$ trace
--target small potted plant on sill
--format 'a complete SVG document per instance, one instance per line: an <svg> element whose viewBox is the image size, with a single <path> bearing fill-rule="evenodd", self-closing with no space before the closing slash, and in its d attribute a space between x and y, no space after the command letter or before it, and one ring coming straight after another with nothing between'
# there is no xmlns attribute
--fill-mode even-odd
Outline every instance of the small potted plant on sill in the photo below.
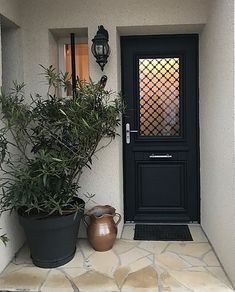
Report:
<svg viewBox="0 0 235 292"><path fill-rule="evenodd" d="M0 200L0 212L16 210L19 215L20 222L25 231L34 264L40 267L49 268L60 266L71 260L75 254L77 237L80 220L83 214L85 202L79 196L79 179L85 166L91 168L93 155L109 144L117 134L116 128L120 123L119 117L123 107L121 97L105 90L102 83L87 82L78 80L76 90L73 95L62 98L55 94L62 89L66 92L69 81L68 74L56 73L55 68L51 67L43 69L49 85L47 96L31 96L31 104L25 102L24 84L14 83L14 88L6 95L1 93L0 100L2 111L2 126L0 130L0 142L1 182L2 196ZM108 144L98 148L99 143L103 138L108 138Z"/></svg>

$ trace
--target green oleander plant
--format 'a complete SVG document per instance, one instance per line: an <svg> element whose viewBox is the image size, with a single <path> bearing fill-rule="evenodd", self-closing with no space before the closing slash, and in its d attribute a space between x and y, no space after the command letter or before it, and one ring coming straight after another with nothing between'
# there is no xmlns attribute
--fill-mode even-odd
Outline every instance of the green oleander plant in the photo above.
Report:
<svg viewBox="0 0 235 292"><path fill-rule="evenodd" d="M30 103L25 95L25 84L14 82L13 87L7 94L1 92L0 101L2 114L0 130L0 166L1 172L0 185L2 192L0 200L0 212L16 210L28 216L32 215L55 216L62 215L76 211L81 207L75 199L80 196L79 180L85 167L91 168L93 157L102 149L108 146L113 139L118 135L117 128L120 124L120 116L123 110L123 104L122 99L119 95L105 89L100 82L84 81L77 80L76 89L71 96L62 97L58 93L63 91L67 92L70 83L68 74L57 73L51 65L49 68L41 67L48 83L48 93L42 96L38 94L30 96ZM6 244L6 238L4 234L1 238ZM100 141L105 140L100 147Z"/></svg>

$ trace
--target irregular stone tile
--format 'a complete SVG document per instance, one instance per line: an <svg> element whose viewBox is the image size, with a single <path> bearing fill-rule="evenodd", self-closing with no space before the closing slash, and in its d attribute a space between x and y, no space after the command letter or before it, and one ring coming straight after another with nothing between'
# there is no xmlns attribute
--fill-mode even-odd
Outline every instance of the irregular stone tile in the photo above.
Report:
<svg viewBox="0 0 235 292"><path fill-rule="evenodd" d="M130 271L130 268L128 267L121 267L119 268L115 271L114 276L115 281L117 284L119 288L121 288Z"/></svg>
<svg viewBox="0 0 235 292"><path fill-rule="evenodd" d="M18 265L11 263L5 268L5 269L1 275L2 276L14 272L23 268L24 267L26 266L22 264Z"/></svg>
<svg viewBox="0 0 235 292"><path fill-rule="evenodd" d="M85 239L79 239L77 247L79 251L81 251L85 258L86 258L93 254L95 251L91 246L87 240Z"/></svg>
<svg viewBox="0 0 235 292"><path fill-rule="evenodd" d="M187 271L200 272L206 272L208 271L204 268L206 267L190 267L192 268L188 268Z"/></svg>
<svg viewBox="0 0 235 292"><path fill-rule="evenodd" d="M207 243L173 243L168 246L167 251L171 251L181 255L186 255L196 257L200 257L206 253L211 250L211 246Z"/></svg>
<svg viewBox="0 0 235 292"><path fill-rule="evenodd" d="M120 240L116 240L113 247L113 251L117 254L119 255L123 253L128 251L133 248L137 245L137 242L128 240L122 240L118 239Z"/></svg>
<svg viewBox="0 0 235 292"><path fill-rule="evenodd" d="M169 286L167 286L161 289L163 290L160 291L165 292L195 292L191 290L182 286L180 287L175 287L169 288ZM203 292L205 291L200 291ZM198 290L197 292L199 292Z"/></svg>
<svg viewBox="0 0 235 292"><path fill-rule="evenodd" d="M24 245L19 251L16 255L12 262L18 265L21 264L25 264L29 265L29 264L33 265L30 255L30 251L28 246L26 245Z"/></svg>
<svg viewBox="0 0 235 292"><path fill-rule="evenodd" d="M155 263L154 267L158 274L159 275L163 273L167 272L167 269L164 267L160 265L156 265Z"/></svg>
<svg viewBox="0 0 235 292"><path fill-rule="evenodd" d="M118 266L119 265L119 261L118 257L114 254L112 250L105 252L96 252L89 257L88 260L89 261L88 264L91 270L92 269L103 274L108 274L106 275L112 276L114 272Z"/></svg>
<svg viewBox="0 0 235 292"><path fill-rule="evenodd" d="M155 254L159 254L163 252L163 251L167 246L170 243L165 241L160 242L156 241L141 241L141 242L138 246L138 247L148 251Z"/></svg>
<svg viewBox="0 0 235 292"><path fill-rule="evenodd" d="M152 254L150 254L146 257L149 258L153 263L154 259L154 255Z"/></svg>
<svg viewBox="0 0 235 292"><path fill-rule="evenodd" d="M213 251L210 251L210 252L206 254L203 258L203 260L208 266L212 266L219 267L220 265L219 261L218 260Z"/></svg>
<svg viewBox="0 0 235 292"><path fill-rule="evenodd" d="M24 267L19 270L7 274L0 277L0 289L8 291L17 290L29 290L38 291L40 287L43 283L47 277L48 271L47 269L42 269L34 267Z"/></svg>
<svg viewBox="0 0 235 292"><path fill-rule="evenodd" d="M121 237L122 239L133 240L134 236L134 225L124 225Z"/></svg>
<svg viewBox="0 0 235 292"><path fill-rule="evenodd" d="M180 283L193 291L199 292L210 291L211 288L211 292L214 291L230 291L225 289L229 288L228 287L209 273L210 272L201 272L181 271L170 271L171 276L176 279Z"/></svg>
<svg viewBox="0 0 235 292"><path fill-rule="evenodd" d="M60 267L63 268L82 268L84 265L84 259L82 253L78 251L76 251L76 252L73 259L69 262L62 266Z"/></svg>
<svg viewBox="0 0 235 292"><path fill-rule="evenodd" d="M58 291L65 292L72 292L74 291L71 285L69 280L66 277L61 271L55 269L55 270L50 271L46 280L41 288L41 292L54 292Z"/></svg>
<svg viewBox="0 0 235 292"><path fill-rule="evenodd" d="M131 263L134 262L139 259L148 255L149 255L149 252L145 251L136 247L127 252L122 254L119 256L121 261L121 265L123 266L127 266Z"/></svg>
<svg viewBox="0 0 235 292"><path fill-rule="evenodd" d="M183 292L187 292L191 291L183 286L172 277L168 272L161 273L159 281L161 282L162 289L164 289L161 291L166 291Z"/></svg>
<svg viewBox="0 0 235 292"><path fill-rule="evenodd" d="M194 291L199 292L234 292L234 290L229 288L224 288L220 287L216 288L214 287L212 288L204 288L196 290Z"/></svg>
<svg viewBox="0 0 235 292"><path fill-rule="evenodd" d="M155 264L160 264L169 269L178 270L186 269L192 266L177 255L173 253L169 252L165 252L163 253L155 256Z"/></svg>
<svg viewBox="0 0 235 292"><path fill-rule="evenodd" d="M206 266L205 262L204 262L197 258L188 256L181 256L186 262L195 267L201 267Z"/></svg>
<svg viewBox="0 0 235 292"><path fill-rule="evenodd" d="M68 275L70 276L68 277L74 278L79 276L87 272L87 270L83 268L63 268L63 271Z"/></svg>
<svg viewBox="0 0 235 292"><path fill-rule="evenodd" d="M143 289L156 289L153 291L158 291L158 277L157 273L154 269L153 267L149 266L145 268L129 274L126 280L123 285L122 291L128 291L128 288L130 291L135 291L136 288L142 289L141 291L146 291L144 290ZM132 290L129 289L134 289Z"/></svg>
<svg viewBox="0 0 235 292"><path fill-rule="evenodd" d="M230 288L232 288L231 284L226 275L224 271L221 267L207 267L207 270L211 273L219 280L222 282L223 282Z"/></svg>
<svg viewBox="0 0 235 292"><path fill-rule="evenodd" d="M157 292L159 291L158 288L153 288L155 289L149 288L130 288L132 289L126 288L124 288L120 291L125 292ZM111 292L109 291L104 291L107 292Z"/></svg>
<svg viewBox="0 0 235 292"><path fill-rule="evenodd" d="M95 271L90 271L86 273L78 277L77 277L73 280L75 285L77 286L80 292L91 292L89 291L100 292L111 291L115 292L120 290L119 289L115 283L111 278L99 273Z"/></svg>
<svg viewBox="0 0 235 292"><path fill-rule="evenodd" d="M132 273L142 269L153 264L153 263L149 258L145 257L143 258L141 258L134 262L129 265L130 270Z"/></svg>
<svg viewBox="0 0 235 292"><path fill-rule="evenodd" d="M208 242L208 240L206 236L201 227L202 226L196 225L189 225L190 232L192 236L194 242L199 242L203 243L204 242Z"/></svg>

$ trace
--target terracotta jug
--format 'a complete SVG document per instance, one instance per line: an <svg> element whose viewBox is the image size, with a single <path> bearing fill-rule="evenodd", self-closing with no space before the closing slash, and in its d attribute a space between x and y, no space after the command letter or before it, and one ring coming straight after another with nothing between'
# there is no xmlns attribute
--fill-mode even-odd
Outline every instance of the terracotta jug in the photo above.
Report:
<svg viewBox="0 0 235 292"><path fill-rule="evenodd" d="M116 238L117 234L117 226L121 220L121 215L115 212L116 209L108 205L103 206L96 206L85 213L84 218L84 222L87 228L88 240L92 246L96 251L106 251L112 248ZM117 222L113 221L115 217L118 217ZM89 217L89 221L87 220Z"/></svg>

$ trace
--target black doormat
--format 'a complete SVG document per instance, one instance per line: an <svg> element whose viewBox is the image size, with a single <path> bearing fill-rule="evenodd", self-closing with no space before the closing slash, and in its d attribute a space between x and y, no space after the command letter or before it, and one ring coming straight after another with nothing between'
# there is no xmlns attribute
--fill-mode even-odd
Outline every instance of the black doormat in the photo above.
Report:
<svg viewBox="0 0 235 292"><path fill-rule="evenodd" d="M134 240L159 241L193 241L190 231L187 225L151 225L137 224L136 223L135 228Z"/></svg>

